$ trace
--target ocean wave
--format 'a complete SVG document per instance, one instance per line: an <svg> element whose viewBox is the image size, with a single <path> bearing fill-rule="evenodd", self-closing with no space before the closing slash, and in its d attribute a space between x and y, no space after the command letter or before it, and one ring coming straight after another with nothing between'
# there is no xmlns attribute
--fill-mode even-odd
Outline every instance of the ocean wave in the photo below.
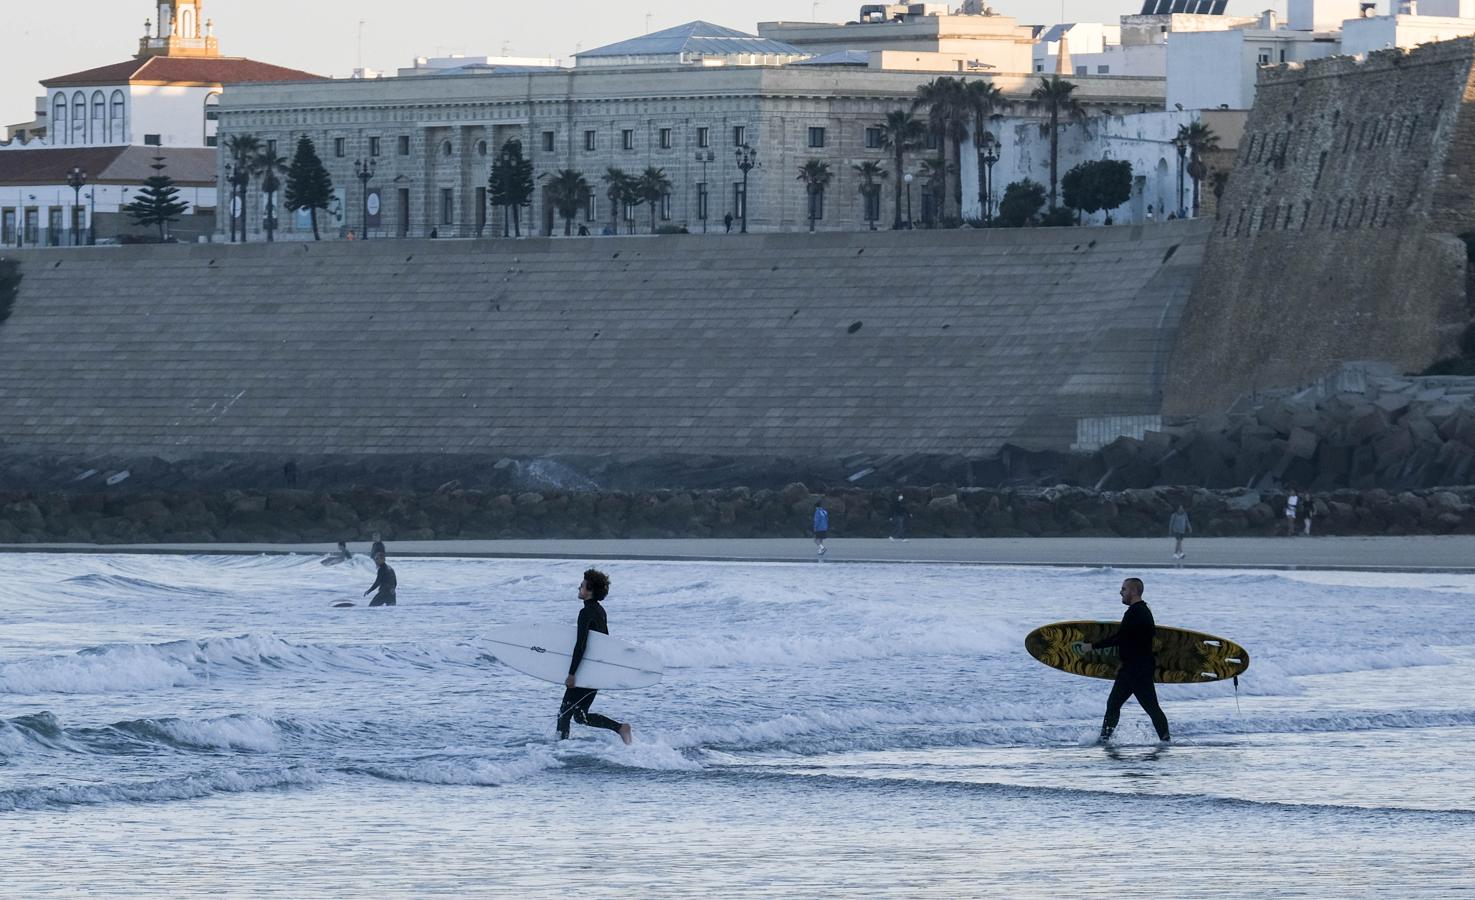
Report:
<svg viewBox="0 0 1475 900"><path fill-rule="evenodd" d="M97 754L145 752L151 750L215 751L224 750L271 752L280 749L283 729L277 721L245 714L198 719L168 717L127 720L103 726L65 727L52 712L42 712L0 721L0 756L12 757L41 752L67 752Z"/></svg>
<svg viewBox="0 0 1475 900"><path fill-rule="evenodd" d="M177 748L195 750L242 750L260 752L271 752L281 748L281 732L277 724L271 720L252 715L236 714L218 718L193 720L175 718L143 719L117 723L109 727L119 732L151 742Z"/></svg>
<svg viewBox="0 0 1475 900"><path fill-rule="evenodd" d="M809 665L844 661L919 656L925 657L954 656L990 657L1015 648L1020 641L1012 632L940 628L935 631L919 631L908 634L787 634L756 638L743 635L656 640L644 645L668 667L697 669L722 668L743 665Z"/></svg>
<svg viewBox="0 0 1475 900"><path fill-rule="evenodd" d="M235 674L298 668L321 671L330 669L363 672L428 668L443 665L480 666L488 664L488 654L480 646L458 641L444 641L424 646L410 645L397 647L387 645L335 646L291 643L271 635L245 635L235 637L183 640L152 644L112 644L82 649L71 655L20 660L0 665L0 694L87 694L155 690L185 686Z"/></svg>
<svg viewBox="0 0 1475 900"><path fill-rule="evenodd" d="M190 586L160 582L138 577L108 574L91 573L67 578L61 583L71 586L106 589L111 593L118 589L148 593L173 594L196 596L225 596L225 591L197 586Z"/></svg>
<svg viewBox="0 0 1475 900"><path fill-rule="evenodd" d="M481 757L431 757L401 764L357 766L344 769L346 773L366 775L386 781L441 785L498 786L526 779L548 769L558 768L563 765L549 746L527 745L524 757L510 760L494 760Z"/></svg>
<svg viewBox="0 0 1475 900"><path fill-rule="evenodd" d="M172 777L155 780L114 784L70 784L0 790L0 811L38 810L122 802L159 802L189 800L222 793L245 793L315 785L325 780L317 771L306 767L292 766L261 770L221 771Z"/></svg>

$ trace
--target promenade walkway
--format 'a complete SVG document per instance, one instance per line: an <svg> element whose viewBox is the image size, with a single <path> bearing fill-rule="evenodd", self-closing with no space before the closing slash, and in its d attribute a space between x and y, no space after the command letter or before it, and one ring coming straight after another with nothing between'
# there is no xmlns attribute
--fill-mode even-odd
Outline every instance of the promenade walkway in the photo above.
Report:
<svg viewBox="0 0 1475 900"><path fill-rule="evenodd" d="M1173 567L1475 572L1475 535L1398 537L1192 538L1186 544L1187 558L1180 563L1172 558L1170 538L1032 538L918 539L902 542L879 539L830 538L824 563L912 562L994 565L1040 565L1133 568L1168 568ZM573 559L717 560L814 563L813 540L799 536L779 539L496 540L412 542L388 542L392 557L437 556L558 558ZM0 552L69 552L201 554L326 553L335 549L328 543L307 544L152 544L148 545L26 544L0 545ZM349 547L356 552L367 552L367 542L354 542Z"/></svg>

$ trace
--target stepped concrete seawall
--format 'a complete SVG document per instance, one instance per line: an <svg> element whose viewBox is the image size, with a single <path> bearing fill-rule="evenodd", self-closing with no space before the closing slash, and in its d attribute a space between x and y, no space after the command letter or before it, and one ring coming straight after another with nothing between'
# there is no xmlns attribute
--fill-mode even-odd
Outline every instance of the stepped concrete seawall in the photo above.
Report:
<svg viewBox="0 0 1475 900"><path fill-rule="evenodd" d="M0 453L87 456L380 456L708 455L830 458L859 453L989 455L1007 446L1069 450L1083 421L1152 417L1158 412L1167 353L1201 259L1210 223L1183 222L1141 227L800 235L108 247L14 252L23 277L10 319L0 324Z"/></svg>

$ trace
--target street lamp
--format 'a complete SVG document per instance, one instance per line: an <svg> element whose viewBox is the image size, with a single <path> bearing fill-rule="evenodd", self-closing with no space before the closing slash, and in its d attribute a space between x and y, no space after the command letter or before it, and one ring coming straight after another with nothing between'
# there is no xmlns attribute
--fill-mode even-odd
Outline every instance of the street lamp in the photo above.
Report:
<svg viewBox="0 0 1475 900"><path fill-rule="evenodd" d="M698 198L700 219L702 223L702 232L707 234L708 226L708 198L707 165L715 160L715 152L709 149L705 151L697 150L694 159L702 165L702 183Z"/></svg>
<svg viewBox="0 0 1475 900"><path fill-rule="evenodd" d="M87 174L78 166L73 166L67 177L67 183L74 191L74 204L72 212L73 246L80 244L80 238L78 224L78 213L81 207L80 202L80 191L87 182Z"/></svg>
<svg viewBox="0 0 1475 900"><path fill-rule="evenodd" d="M1183 200L1184 188L1185 165L1188 143L1184 136L1180 134L1172 140L1178 155L1178 183L1176 212L1182 212L1184 208Z"/></svg>
<svg viewBox="0 0 1475 900"><path fill-rule="evenodd" d="M911 189L914 178L912 173L908 172L904 174L904 180L906 187L907 205L907 218L906 227L909 231L913 228L912 207L912 194Z"/></svg>
<svg viewBox="0 0 1475 900"><path fill-rule="evenodd" d="M992 168L999 158L997 141L991 135L985 134L984 145L981 151L982 160L985 165L984 192L984 219L986 224L991 224L992 220L993 193L992 186Z"/></svg>
<svg viewBox="0 0 1475 900"><path fill-rule="evenodd" d="M736 163L743 175L743 181L741 217L741 233L747 234L748 230L748 187L750 171L757 166L757 150L744 143L736 149Z"/></svg>
<svg viewBox="0 0 1475 900"><path fill-rule="evenodd" d="M375 174L376 164L375 158L371 157L367 159L359 159L355 161L355 176L361 183L363 240L368 238L368 226L367 222L369 214L368 194L367 187L369 182Z"/></svg>

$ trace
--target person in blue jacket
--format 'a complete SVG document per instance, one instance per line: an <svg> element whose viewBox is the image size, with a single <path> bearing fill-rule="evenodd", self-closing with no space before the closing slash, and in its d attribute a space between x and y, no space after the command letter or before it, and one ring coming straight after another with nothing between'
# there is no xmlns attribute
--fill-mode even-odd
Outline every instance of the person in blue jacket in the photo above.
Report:
<svg viewBox="0 0 1475 900"><path fill-rule="evenodd" d="M813 531L817 557L826 554L825 540L829 529L829 512L824 506L824 500L820 499L816 501L813 519Z"/></svg>

